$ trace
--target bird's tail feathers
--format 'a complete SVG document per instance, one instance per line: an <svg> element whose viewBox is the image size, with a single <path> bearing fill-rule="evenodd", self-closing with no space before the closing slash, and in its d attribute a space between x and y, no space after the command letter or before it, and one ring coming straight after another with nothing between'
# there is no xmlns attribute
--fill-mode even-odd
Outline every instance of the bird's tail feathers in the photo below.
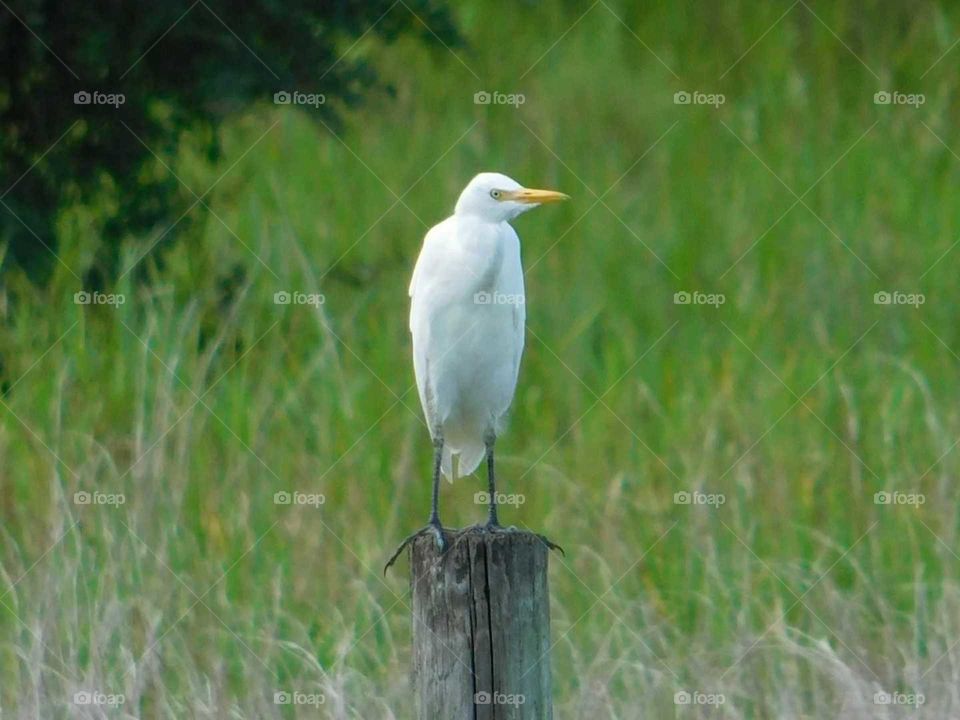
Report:
<svg viewBox="0 0 960 720"><path fill-rule="evenodd" d="M477 446L471 446L453 449L448 446L444 446L441 464L441 469L444 476L451 483L458 478L472 473L480 464L485 454L485 446L481 444Z"/></svg>

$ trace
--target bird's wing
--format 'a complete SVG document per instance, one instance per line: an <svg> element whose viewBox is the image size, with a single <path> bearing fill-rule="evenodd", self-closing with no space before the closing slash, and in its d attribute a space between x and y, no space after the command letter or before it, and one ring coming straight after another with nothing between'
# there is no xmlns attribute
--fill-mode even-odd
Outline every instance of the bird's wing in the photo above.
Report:
<svg viewBox="0 0 960 720"><path fill-rule="evenodd" d="M424 275L429 275L431 268L438 266L440 259L439 251L442 247L444 239L453 233L452 218L448 218L434 226L426 234L412 276L408 291L410 297L414 299L419 282Z"/></svg>
<svg viewBox="0 0 960 720"><path fill-rule="evenodd" d="M416 264L408 291L411 298L410 320L409 325L413 343L413 355L415 376L422 408L429 424L433 423L431 416L432 401L428 396L429 390L428 373L429 360L428 356L431 315L428 301L430 278L436 278L445 261L443 250L445 245L449 246L450 236L454 231L454 226L450 218L429 229L426 235ZM431 434L435 428L430 427Z"/></svg>
<svg viewBox="0 0 960 720"><path fill-rule="evenodd" d="M514 330L516 339L515 343L514 370L514 374L515 382L519 372L520 364L524 347L525 333L525 303L519 303L514 306Z"/></svg>
<svg viewBox="0 0 960 720"><path fill-rule="evenodd" d="M510 231L513 236L513 240L504 259L504 267L502 272L506 292L523 300L513 305L514 356L513 377L515 385L518 376L521 359L524 347L525 333L525 292L519 240L511 226Z"/></svg>

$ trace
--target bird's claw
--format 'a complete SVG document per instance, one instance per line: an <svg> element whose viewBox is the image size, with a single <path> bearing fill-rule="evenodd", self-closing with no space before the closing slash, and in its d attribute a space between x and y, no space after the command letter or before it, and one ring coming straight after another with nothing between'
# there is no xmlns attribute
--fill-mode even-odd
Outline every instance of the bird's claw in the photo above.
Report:
<svg viewBox="0 0 960 720"><path fill-rule="evenodd" d="M432 534L435 540L438 549L441 554L446 552L448 545L442 526L438 523L431 523L410 535L402 541L385 565L383 571L385 576L388 569L394 564L405 548L417 538L422 535L428 533Z"/></svg>
<svg viewBox="0 0 960 720"><path fill-rule="evenodd" d="M522 532L527 532L515 526L504 527L497 523L488 522L484 525L475 527L482 532L497 533ZM549 549L559 551L565 558L565 551L561 546L553 542L543 535L536 533L532 533L535 537Z"/></svg>
<svg viewBox="0 0 960 720"><path fill-rule="evenodd" d="M441 554L445 553L450 546L443 528L438 524L431 523L410 535L402 541L385 565L383 571L385 576L387 571L395 562L407 546L420 536L428 533L433 535L438 549ZM454 533L455 541L472 532L493 533L528 532L514 526L505 527L488 522L482 525L475 525ZM561 546L553 542L543 535L532 533L537 539L549 549L558 551L565 557L565 551Z"/></svg>
<svg viewBox="0 0 960 720"><path fill-rule="evenodd" d="M548 549L553 550L558 550L565 558L565 552L563 548L558 544L554 543L545 536L540 534L536 534L536 536Z"/></svg>

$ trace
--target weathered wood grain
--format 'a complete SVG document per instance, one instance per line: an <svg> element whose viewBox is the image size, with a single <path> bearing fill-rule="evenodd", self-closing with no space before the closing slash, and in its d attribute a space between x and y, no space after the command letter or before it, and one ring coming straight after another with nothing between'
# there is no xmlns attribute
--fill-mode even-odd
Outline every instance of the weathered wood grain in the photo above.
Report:
<svg viewBox="0 0 960 720"><path fill-rule="evenodd" d="M421 720L552 720L549 611L547 575L548 548L536 534L514 531L484 532L476 528L451 536L451 547L441 556L431 536L418 537L411 545L411 573L414 651L413 678Z"/></svg>

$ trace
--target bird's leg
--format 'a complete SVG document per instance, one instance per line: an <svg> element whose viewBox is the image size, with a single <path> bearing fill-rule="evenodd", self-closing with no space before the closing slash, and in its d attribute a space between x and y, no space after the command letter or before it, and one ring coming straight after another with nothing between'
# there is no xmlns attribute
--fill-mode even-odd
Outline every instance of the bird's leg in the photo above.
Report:
<svg viewBox="0 0 960 720"><path fill-rule="evenodd" d="M439 491L444 442L439 430L434 437L434 446L435 450L433 472L431 514L427 525L404 539L394 552L384 567L384 574L391 567L402 552L411 542L421 535L429 532L434 536L438 549L442 554L447 548L447 544L439 517Z"/></svg>
<svg viewBox="0 0 960 720"><path fill-rule="evenodd" d="M487 460L488 480L488 502L489 500L487 529L495 529L500 527L497 512L497 502L494 463L494 450L495 436L491 433L485 438Z"/></svg>
<svg viewBox="0 0 960 720"><path fill-rule="evenodd" d="M442 437L438 432L434 441L435 452L433 472L432 489L431 514L428 524L432 530L439 548L442 553L446 548L446 543L444 538L442 525L439 516L439 493L443 451L444 442Z"/></svg>
<svg viewBox="0 0 960 720"><path fill-rule="evenodd" d="M489 532L519 532L516 527L503 528L498 521L495 477L494 446L496 438L492 431L485 438L487 460L489 505L487 525L483 528ZM543 535L534 533L536 537L550 550L558 550L565 556L563 548L553 542Z"/></svg>

